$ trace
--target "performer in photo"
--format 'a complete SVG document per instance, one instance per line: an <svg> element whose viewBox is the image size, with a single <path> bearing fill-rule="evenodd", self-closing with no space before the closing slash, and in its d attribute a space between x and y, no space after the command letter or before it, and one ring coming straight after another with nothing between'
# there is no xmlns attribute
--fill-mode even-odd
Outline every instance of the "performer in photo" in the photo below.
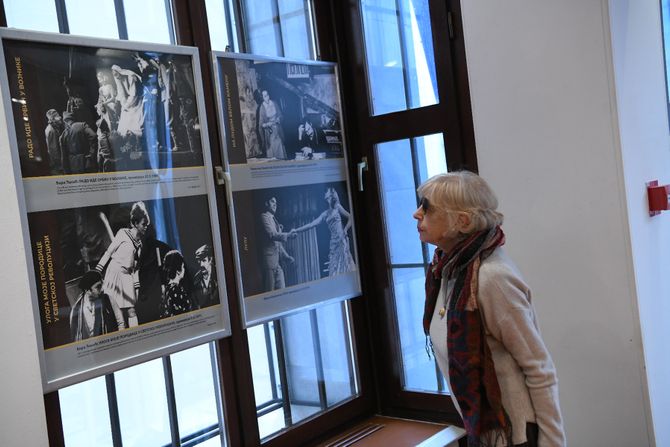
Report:
<svg viewBox="0 0 670 447"><path fill-rule="evenodd" d="M275 215L277 208L277 201L275 197L270 197L265 203L266 211L261 214L261 220L263 231L263 236L261 240L261 244L263 263L263 279L264 291L270 291L280 289L285 287L285 281L284 272L282 267L280 261L285 260L290 263L294 263L294 258L288 254L284 247L284 243L290 237L296 237L297 233L294 231L288 233L282 232L283 228L276 219Z"/></svg>
<svg viewBox="0 0 670 447"><path fill-rule="evenodd" d="M117 99L121 107L117 130L124 139L127 150L139 151L141 147L139 142L142 135L143 123L144 123L142 85L140 76L132 70L122 68L117 65L112 65L111 70L115 82L117 94Z"/></svg>
<svg viewBox="0 0 670 447"><path fill-rule="evenodd" d="M280 109L276 102L271 99L267 90L262 90L262 95L263 101L260 106L259 121L262 132L263 142L267 159L268 158L283 160L287 158L284 143L284 138L282 126L281 127L282 114Z"/></svg>
<svg viewBox="0 0 670 447"><path fill-rule="evenodd" d="M76 174L96 172L98 167L97 160L98 138L96 132L91 129L85 122L79 122L75 121L73 113L66 111L63 115L63 120L65 124L64 129L60 136L59 141L62 153L63 167L64 174Z"/></svg>
<svg viewBox="0 0 670 447"><path fill-rule="evenodd" d="M106 121L108 127L110 132L116 130L118 125L120 106L117 96L116 87L111 81L107 72L100 70L96 73L99 86L98 93L98 99L96 107L100 120Z"/></svg>
<svg viewBox="0 0 670 447"><path fill-rule="evenodd" d="M160 102L162 94L159 84L159 62L151 55L147 55L135 53L133 57L137 63L141 78L143 114L144 118L143 125L143 131L144 145L147 151L152 152L157 152L165 150L165 122L164 109L162 103ZM155 157L151 157L152 163L155 167L158 159Z"/></svg>
<svg viewBox="0 0 670 447"><path fill-rule="evenodd" d="M69 319L71 335L73 341L78 341L115 331L118 329L109 297L102 290L102 278L99 272L94 270L90 270L83 275L78 284L81 291L71 310Z"/></svg>
<svg viewBox="0 0 670 447"><path fill-rule="evenodd" d="M314 152L320 152L323 150L322 145L325 141L325 137L322 133L320 129L316 129L312 121L309 117L304 117L298 128L298 143L304 157L310 159L312 158Z"/></svg>
<svg viewBox="0 0 670 447"><path fill-rule="evenodd" d="M102 272L106 265L103 285L103 289L110 297L119 328L121 329L138 325L138 319L135 309L139 291L138 262L142 248L142 239L150 223L149 215L143 202L135 202L132 207L130 213L130 228L122 228L116 233L106 251L96 267L97 271ZM111 234L111 228L107 229Z"/></svg>
<svg viewBox="0 0 670 447"><path fill-rule="evenodd" d="M325 222L330 232L329 256L328 275L332 276L355 270L356 266L351 253L348 236L348 232L352 225L350 213L345 210L340 203L339 196L337 192L332 188L328 188L325 194L325 199L328 204L328 209L311 222L296 229L294 231L299 232L307 230ZM342 218L346 219L346 223L343 228L342 222Z"/></svg>
<svg viewBox="0 0 670 447"><path fill-rule="evenodd" d="M176 250L171 250L165 256L163 260L163 267L164 279L166 283L164 296L160 306L160 318L164 318L180 314L191 311L197 308L182 283L185 275L185 265L184 260L180 252Z"/></svg>
<svg viewBox="0 0 670 447"><path fill-rule="evenodd" d="M46 112L46 116L48 123L45 129L46 142L49 159L50 171L52 175L60 175L64 173L63 168L62 152L59 139L64 129L65 125L59 113L55 109L51 109Z"/></svg>
<svg viewBox="0 0 670 447"><path fill-rule="evenodd" d="M196 305L200 308L211 306L219 303L219 298L217 278L211 249L209 245L203 245L196 250L195 254L195 258L200 267L194 278L194 292Z"/></svg>

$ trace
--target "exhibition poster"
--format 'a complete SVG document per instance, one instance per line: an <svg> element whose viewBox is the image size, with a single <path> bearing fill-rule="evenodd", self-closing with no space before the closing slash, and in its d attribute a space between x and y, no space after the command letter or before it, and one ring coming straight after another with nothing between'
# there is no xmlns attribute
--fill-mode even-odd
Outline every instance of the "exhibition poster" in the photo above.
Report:
<svg viewBox="0 0 670 447"><path fill-rule="evenodd" d="M32 283L33 299L45 392L224 336L230 332L220 241L197 54L197 49L6 30L2 30L2 89L24 226L24 236Z"/></svg>
<svg viewBox="0 0 670 447"><path fill-rule="evenodd" d="M225 53L213 53L219 104L219 120L224 143L223 155L228 173L239 293L244 320L248 326L329 301L342 300L360 295L361 289L353 227L354 223L344 144L341 104L335 63L300 61Z"/></svg>

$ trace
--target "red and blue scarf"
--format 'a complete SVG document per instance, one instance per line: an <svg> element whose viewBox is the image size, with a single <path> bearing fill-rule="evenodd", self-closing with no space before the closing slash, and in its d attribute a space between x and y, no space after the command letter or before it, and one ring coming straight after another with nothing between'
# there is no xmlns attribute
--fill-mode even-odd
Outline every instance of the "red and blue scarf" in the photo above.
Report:
<svg viewBox="0 0 670 447"><path fill-rule="evenodd" d="M426 277L426 298L423 321L424 332L428 335L443 276L448 279L454 279L454 286L447 300L448 306L446 313L449 380L452 392L460 407L469 447L495 446L503 438L509 446L513 445L511 423L502 405L501 393L494 367L492 356L486 340L485 328L478 307L478 276L480 264L498 247L504 244L506 238L500 226L471 234L460 242L447 254L437 247Z"/></svg>

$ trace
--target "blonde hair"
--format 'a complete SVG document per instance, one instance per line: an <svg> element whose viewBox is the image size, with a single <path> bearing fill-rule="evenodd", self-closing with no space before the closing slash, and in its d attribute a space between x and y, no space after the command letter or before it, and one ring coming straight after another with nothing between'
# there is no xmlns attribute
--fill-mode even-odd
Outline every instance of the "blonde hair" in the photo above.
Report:
<svg viewBox="0 0 670 447"><path fill-rule="evenodd" d="M436 210L444 212L455 211L466 213L470 218L470 226L463 231L468 234L497 226L503 223L503 214L497 211L498 201L493 191L485 180L478 175L469 171L457 171L433 176L421 185L417 190L420 197L425 197Z"/></svg>

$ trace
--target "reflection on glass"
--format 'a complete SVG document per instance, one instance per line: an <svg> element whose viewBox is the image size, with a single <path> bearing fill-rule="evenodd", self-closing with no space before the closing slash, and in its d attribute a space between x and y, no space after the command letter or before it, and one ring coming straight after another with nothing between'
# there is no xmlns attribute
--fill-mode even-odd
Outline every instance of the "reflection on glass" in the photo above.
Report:
<svg viewBox="0 0 670 447"><path fill-rule="evenodd" d="M131 446L164 445L171 443L171 439L162 359L158 359L119 371L114 374L115 379L120 422L123 445Z"/></svg>
<svg viewBox="0 0 670 447"><path fill-rule="evenodd" d="M437 94L434 57L428 0L362 0L360 4L364 31L369 91L372 112L376 115L436 104Z"/></svg>
<svg viewBox="0 0 670 447"><path fill-rule="evenodd" d="M246 35L247 51L254 54L270 56L280 56L298 59L314 59L313 40L313 28L309 11L309 0L283 0L279 3L275 0L244 0L242 4Z"/></svg>
<svg viewBox="0 0 670 447"><path fill-rule="evenodd" d="M416 229L416 221L411 217L417 206L416 188L431 176L447 171L443 134L433 134L416 138L392 141L378 144L376 150L379 167L386 239L390 256L393 279L396 310L402 354L404 389L436 392L444 389L443 380L433 360L428 358L426 351L426 340L421 324L423 314L424 296L425 268L430 261L435 247L428 245L424 247L420 241Z"/></svg>
<svg viewBox="0 0 670 447"><path fill-rule="evenodd" d="M173 43L171 36L172 19L168 16L168 12L165 0L144 0L140 2L128 0L124 0L124 5L125 17L129 41L130 40L146 42L170 44Z"/></svg>
<svg viewBox="0 0 670 447"><path fill-rule="evenodd" d="M113 0L98 0L94 2L87 0L65 0L69 29L71 34L103 38L118 39L119 37L116 16L116 11Z"/></svg>
<svg viewBox="0 0 670 447"><path fill-rule="evenodd" d="M230 40L228 26L228 18L225 3L226 0L205 0L205 3L210 40L212 50L217 51L226 51L227 47L231 46L230 50L233 50Z"/></svg>
<svg viewBox="0 0 670 447"><path fill-rule="evenodd" d="M53 0L33 0L29 2L24 0L5 0L3 3L8 27L48 32L59 32L58 22L55 3Z"/></svg>
<svg viewBox="0 0 670 447"><path fill-rule="evenodd" d="M106 386L104 377L100 377L59 390L58 395L61 408L62 425L65 444L69 447L112 446L112 439L108 407Z"/></svg>
<svg viewBox="0 0 670 447"><path fill-rule="evenodd" d="M219 425L216 396L216 384L211 366L210 344L206 344L191 349L179 352L170 356L172 369L178 420L179 433L182 438L210 426Z"/></svg>
<svg viewBox="0 0 670 447"><path fill-rule="evenodd" d="M292 315L265 325L272 328L272 336L263 333L263 325L250 328L248 332L257 407L259 432L262 439L353 397L358 391L355 373L347 308L347 303L335 303L312 310ZM259 396L263 396L266 400L262 402Z"/></svg>

